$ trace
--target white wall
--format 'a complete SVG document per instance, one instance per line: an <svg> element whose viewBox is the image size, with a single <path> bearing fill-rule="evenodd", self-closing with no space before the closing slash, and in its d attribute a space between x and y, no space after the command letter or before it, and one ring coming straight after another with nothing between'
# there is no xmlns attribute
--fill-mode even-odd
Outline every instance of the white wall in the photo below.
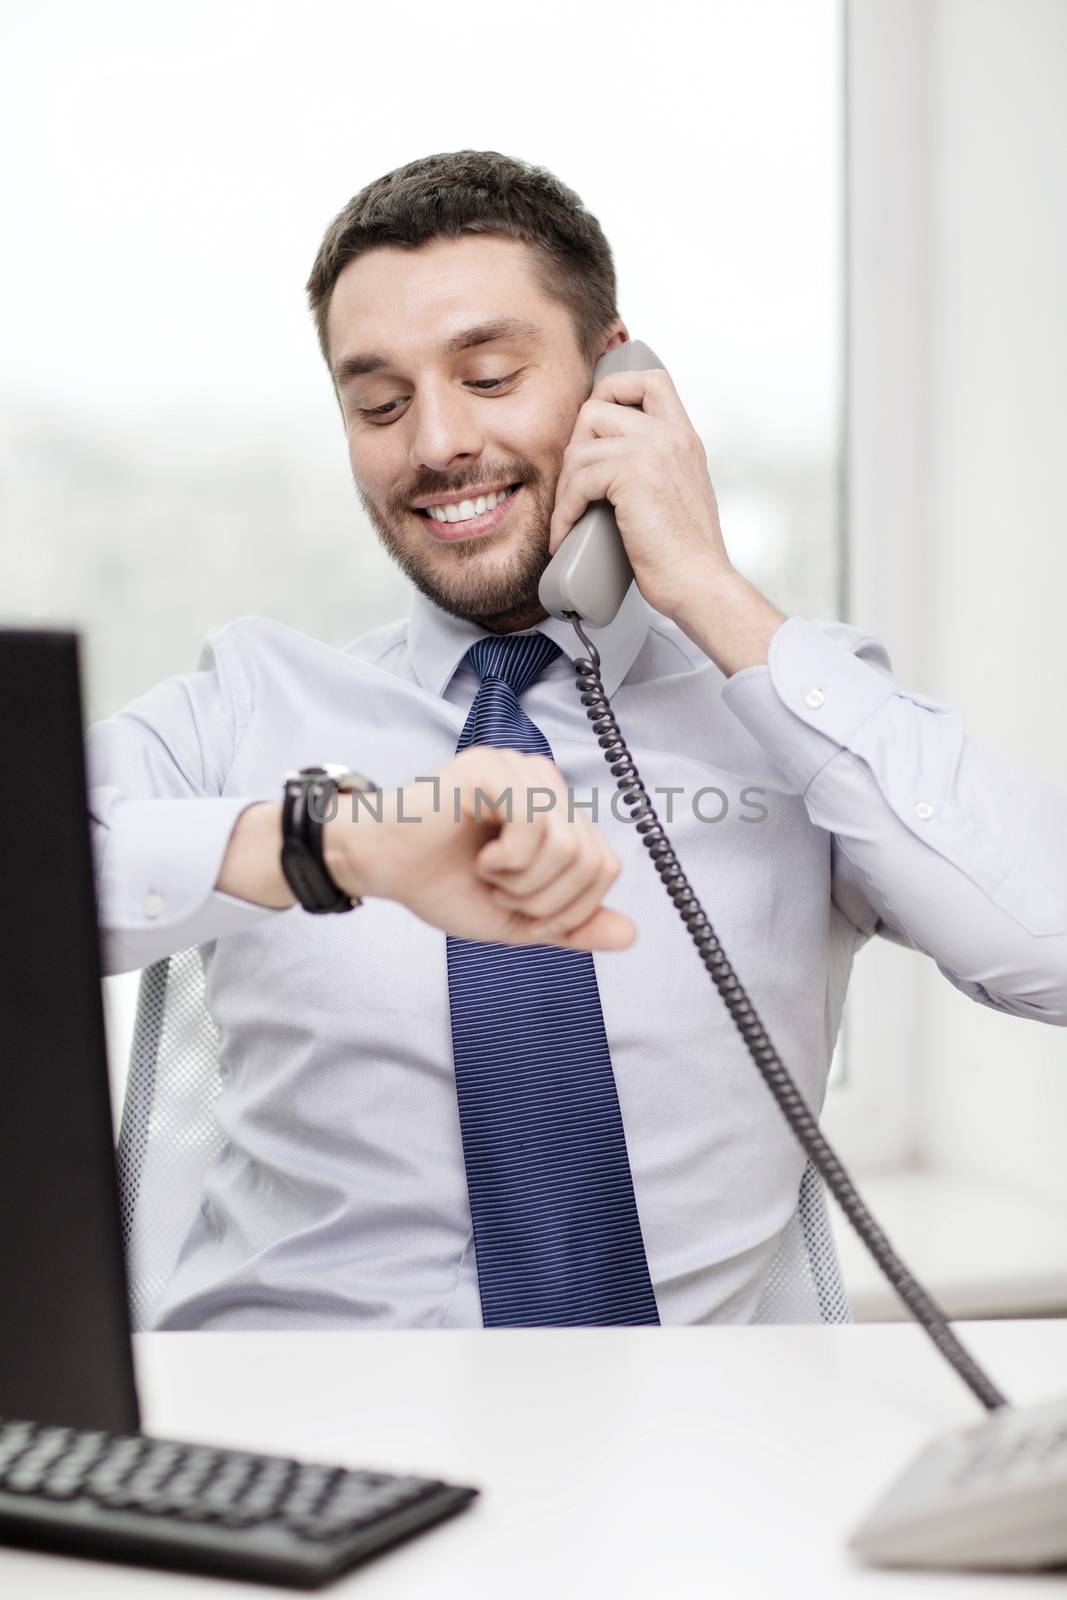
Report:
<svg viewBox="0 0 1067 1600"><path fill-rule="evenodd" d="M937 0L929 6L928 323L927 615L934 620L926 653L928 692L960 709L969 735L1067 791L1067 517L1064 470L1067 453L1067 4L1060 0ZM1008 1180L1067 1203L1067 1030L1002 1015L968 1001L923 962L928 1034L920 1085L919 1151L926 1159L956 1172Z"/></svg>

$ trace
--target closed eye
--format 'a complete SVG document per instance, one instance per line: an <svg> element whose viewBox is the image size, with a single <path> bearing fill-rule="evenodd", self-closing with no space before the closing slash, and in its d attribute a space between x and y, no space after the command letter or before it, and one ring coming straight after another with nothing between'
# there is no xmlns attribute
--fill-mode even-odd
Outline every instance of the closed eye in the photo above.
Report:
<svg viewBox="0 0 1067 1600"><path fill-rule="evenodd" d="M470 385L476 389L491 390L509 382L518 375L518 371L501 378L490 380L470 380ZM365 417L389 416L400 401L392 401L382 406L371 409L359 409L358 414Z"/></svg>

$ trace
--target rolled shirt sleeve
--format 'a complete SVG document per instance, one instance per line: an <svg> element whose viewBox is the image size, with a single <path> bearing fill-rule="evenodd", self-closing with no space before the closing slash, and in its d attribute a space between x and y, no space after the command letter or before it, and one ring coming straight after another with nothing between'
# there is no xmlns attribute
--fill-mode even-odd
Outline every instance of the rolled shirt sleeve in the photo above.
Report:
<svg viewBox="0 0 1067 1600"><path fill-rule="evenodd" d="M886 649L875 637L849 625L792 617L776 630L766 664L744 669L726 681L721 697L775 763L786 791L801 795L812 821L833 835L833 900L865 935L876 933L930 955L950 982L975 1001L1025 1017L1067 1027L1067 795L967 737L958 712L897 682Z"/></svg>
<svg viewBox="0 0 1067 1600"><path fill-rule="evenodd" d="M247 691L222 629L207 640L196 672L170 678L108 720L92 725L86 736L90 820L104 971L111 974L135 969L184 948L203 943L285 912L243 901L216 891L215 885L236 820L249 805L277 796L224 794L226 778L249 713Z"/></svg>

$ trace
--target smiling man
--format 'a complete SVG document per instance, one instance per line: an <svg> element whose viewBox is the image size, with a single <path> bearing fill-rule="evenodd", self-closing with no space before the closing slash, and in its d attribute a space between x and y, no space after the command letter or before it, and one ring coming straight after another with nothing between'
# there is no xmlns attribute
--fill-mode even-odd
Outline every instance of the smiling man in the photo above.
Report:
<svg viewBox="0 0 1067 1600"><path fill-rule="evenodd" d="M857 627L784 616L729 562L703 444L664 372L617 373L591 388L596 359L630 335L617 310L612 255L597 222L553 175L494 152L463 151L414 161L356 194L327 231L306 288L336 397L357 493L374 531L413 583L409 614L338 650L265 618L242 618L210 636L198 670L162 684L88 735L98 888L108 970L121 971L197 946L221 1043L217 1121L224 1137L180 1252L145 1319L155 1327L412 1327L745 1322L760 1318L779 1241L796 1210L804 1163L613 793L573 679L577 636L537 602L544 565L589 503L610 499L637 578L614 621L596 633L606 691L679 856L779 1051L812 1108L821 1107L853 955L875 933L925 953L972 1000L1022 1018L1067 1025L1067 798L967 739L956 712L899 684L881 643Z"/></svg>
<svg viewBox="0 0 1067 1600"><path fill-rule="evenodd" d="M536 591L547 557L548 529L563 452L560 417L574 416L588 393L588 371L575 345L572 321L565 309L534 291L525 247L496 236L460 241L438 241L418 253L389 249L359 258L342 271L331 299L331 343L340 350L371 336L376 326L404 330L400 348L393 356L341 355L333 367L360 502L384 545L415 585L437 606L495 633L527 628L544 616ZM470 323L471 305L528 305L533 298L541 321L505 315ZM416 419L396 428L411 402L400 393L405 382L419 387ZM483 403L492 395L510 403L490 409ZM441 341L438 331L452 323L459 329ZM501 374L467 378L467 372Z"/></svg>

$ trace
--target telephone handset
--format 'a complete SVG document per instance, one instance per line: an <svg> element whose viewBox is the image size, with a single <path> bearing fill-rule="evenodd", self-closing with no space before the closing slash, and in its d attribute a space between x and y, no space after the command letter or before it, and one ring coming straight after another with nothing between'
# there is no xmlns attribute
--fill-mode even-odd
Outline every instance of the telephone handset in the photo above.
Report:
<svg viewBox="0 0 1067 1600"><path fill-rule="evenodd" d="M932 1445L851 1537L851 1549L872 1563L947 1566L1037 1566L1067 1560L1067 1539L1048 1503L1050 1492L1057 1501L1067 1483L1067 1450L1054 1463L1044 1445L1063 1437L1067 1415L1063 1401L1015 1411L958 1339L940 1308L900 1260L855 1187L769 1039L672 849L619 729L601 679L599 653L582 626L606 627L617 613L634 577L609 501L592 504L566 536L541 577L538 596L548 614L571 622L588 654L573 659L580 699L638 832L754 1062L797 1139L894 1289L949 1363L991 1415L982 1425ZM981 1480L969 1498L957 1482L960 1460L1015 1457L1019 1439L1032 1443L1035 1468L1031 1479L1017 1485ZM634 340L608 351L594 369L594 384L610 372L663 367L647 345Z"/></svg>
<svg viewBox="0 0 1067 1600"><path fill-rule="evenodd" d="M634 577L610 501L603 499L591 504L570 530L546 568L539 585L539 601L550 615L562 619L572 612L596 628L608 625L617 613ZM663 364L647 345L636 339L611 348L596 364L592 381L594 386L607 376L621 371L663 369Z"/></svg>

